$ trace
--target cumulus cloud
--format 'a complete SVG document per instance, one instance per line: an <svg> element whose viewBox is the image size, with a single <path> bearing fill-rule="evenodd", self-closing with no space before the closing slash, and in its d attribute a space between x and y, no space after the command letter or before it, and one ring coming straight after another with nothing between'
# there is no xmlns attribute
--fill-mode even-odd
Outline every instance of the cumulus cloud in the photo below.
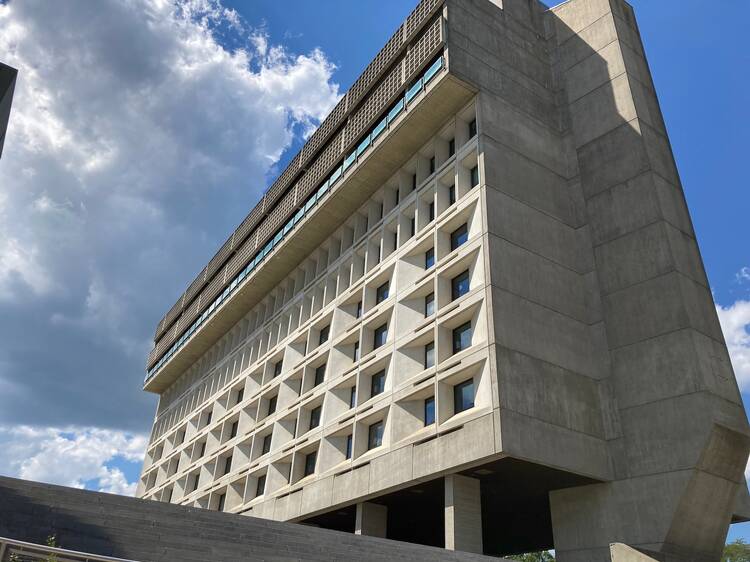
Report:
<svg viewBox="0 0 750 562"><path fill-rule="evenodd" d="M141 465L147 441L147 436L117 431L88 428L35 428L27 426L0 426L0 450L4 451L0 458L0 473L25 479L82 488L88 488L123 495L135 495L136 481L129 481L121 467L112 466L113 462Z"/></svg>
<svg viewBox="0 0 750 562"><path fill-rule="evenodd" d="M727 307L716 304L716 308L725 338L738 383L741 391L746 392L750 391L750 301L740 300Z"/></svg>
<svg viewBox="0 0 750 562"><path fill-rule="evenodd" d="M0 173L0 389L10 389L14 399L0 411L0 422L94 425L140 430L150 422L154 403L139 390L155 324L257 200L286 150L315 127L340 97L332 76L335 69L321 50L293 54L216 0L121 0L112 2L12 0L0 4L0 52L5 63L20 69Z"/></svg>

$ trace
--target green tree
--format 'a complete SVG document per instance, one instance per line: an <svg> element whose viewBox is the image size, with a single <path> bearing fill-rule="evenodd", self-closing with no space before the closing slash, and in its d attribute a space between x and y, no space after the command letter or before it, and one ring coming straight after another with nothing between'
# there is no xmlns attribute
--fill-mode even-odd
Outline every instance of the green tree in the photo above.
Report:
<svg viewBox="0 0 750 562"><path fill-rule="evenodd" d="M551 552L547 551L541 551L539 552L534 552L516 555L508 556L504 558L521 562L555 562L555 557Z"/></svg>
<svg viewBox="0 0 750 562"><path fill-rule="evenodd" d="M722 557L722 562L750 562L750 545L742 539L737 539L731 543L727 544L724 549Z"/></svg>

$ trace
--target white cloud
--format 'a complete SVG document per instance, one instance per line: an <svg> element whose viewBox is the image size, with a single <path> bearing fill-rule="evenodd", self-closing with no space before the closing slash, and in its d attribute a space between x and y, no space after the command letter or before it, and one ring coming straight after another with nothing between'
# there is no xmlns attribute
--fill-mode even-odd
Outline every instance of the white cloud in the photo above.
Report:
<svg viewBox="0 0 750 562"><path fill-rule="evenodd" d="M331 80L334 67L321 50L293 54L216 0L114 0L110 2L25 0L0 1L0 51L4 62L19 69L13 108L0 167L0 341L0 388L13 386L19 397L36 401L34 418L22 399L0 410L0 423L106 425L132 426L148 424L151 407L139 389L146 352L156 323L258 199L283 153L294 143L296 132L307 135L339 99L338 86Z"/></svg>
<svg viewBox="0 0 750 562"><path fill-rule="evenodd" d="M31 480L81 488L86 487L105 492L127 495L135 494L136 482L129 482L120 468L111 466L113 460L141 464L147 442L147 436L111 430L92 428L38 428L27 426L0 426L0 450L4 451L0 458L0 474Z"/></svg>
<svg viewBox="0 0 750 562"><path fill-rule="evenodd" d="M736 282L740 284L750 282L750 267L743 267L736 275Z"/></svg>
<svg viewBox="0 0 750 562"><path fill-rule="evenodd" d="M739 386L742 392L750 392L750 301L740 300L727 307L716 304L716 308Z"/></svg>

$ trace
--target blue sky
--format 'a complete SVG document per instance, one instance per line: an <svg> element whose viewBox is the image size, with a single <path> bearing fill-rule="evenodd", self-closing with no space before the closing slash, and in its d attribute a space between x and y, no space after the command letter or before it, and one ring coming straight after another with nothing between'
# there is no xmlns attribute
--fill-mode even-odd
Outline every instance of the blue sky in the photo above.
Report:
<svg viewBox="0 0 750 562"><path fill-rule="evenodd" d="M140 391L144 362L156 322L239 222L303 140L299 133L315 125L350 85L410 11L416 0L268 0L208 2L209 9L184 17L155 9L150 23L142 15L150 0L134 0L128 6L112 2L13 0L0 3L0 59L21 69L5 152L0 163L0 339L0 391L9 406L0 412L0 445L13 452L0 459L0 473L129 493L140 469L138 455L151 424L156 400ZM705 3L697 0L633 0L648 56L708 274L727 334L736 370L750 391L750 248L748 230L750 191L744 164L750 140L749 81L750 56L744 41L743 1L722 0L720 17L707 17ZM52 452L71 456L66 472L42 462ZM750 541L750 524L732 529ZM108 440L118 446L101 450Z"/></svg>

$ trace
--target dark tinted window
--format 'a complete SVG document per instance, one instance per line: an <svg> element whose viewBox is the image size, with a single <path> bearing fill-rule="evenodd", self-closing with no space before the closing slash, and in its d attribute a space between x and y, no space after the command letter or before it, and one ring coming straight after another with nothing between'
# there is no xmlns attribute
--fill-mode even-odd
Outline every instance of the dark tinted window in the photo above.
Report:
<svg viewBox="0 0 750 562"><path fill-rule="evenodd" d="M376 349L382 346L386 343L387 337L387 324L385 324L375 329L374 334L374 341L373 348Z"/></svg>
<svg viewBox="0 0 750 562"><path fill-rule="evenodd" d="M266 453L270 452L272 436L273 435L269 434L265 436L264 436L262 444L262 454L266 454Z"/></svg>
<svg viewBox="0 0 750 562"><path fill-rule="evenodd" d="M326 326L322 328L321 328L319 336L319 345L321 345L327 341L329 337L329 334L330 326Z"/></svg>
<svg viewBox="0 0 750 562"><path fill-rule="evenodd" d="M434 293L429 293L425 298L425 317L428 317L434 314Z"/></svg>
<svg viewBox="0 0 750 562"><path fill-rule="evenodd" d="M316 368L315 373L314 386L318 386L324 381L325 377L326 368L327 364L325 363Z"/></svg>
<svg viewBox="0 0 750 562"><path fill-rule="evenodd" d="M221 494L218 499L218 503L217 510L221 512L222 511L224 511L226 494Z"/></svg>
<svg viewBox="0 0 750 562"><path fill-rule="evenodd" d="M424 402L424 425L429 426L435 422L435 403L434 396L427 398Z"/></svg>
<svg viewBox="0 0 750 562"><path fill-rule="evenodd" d="M425 253L425 268L428 269L432 267L434 265L435 261L434 252L434 248L429 248Z"/></svg>
<svg viewBox="0 0 750 562"><path fill-rule="evenodd" d="M351 459L352 457L352 451L353 437L351 434L347 436L346 445L346 459Z"/></svg>
<svg viewBox="0 0 750 562"><path fill-rule="evenodd" d="M355 341L357 342L354 342L353 351L353 361L358 361L360 357L360 350L359 341Z"/></svg>
<svg viewBox="0 0 750 562"><path fill-rule="evenodd" d="M244 398L244 388L240 388L237 393L237 397L236 402L238 405Z"/></svg>
<svg viewBox="0 0 750 562"><path fill-rule="evenodd" d="M474 406L474 383L472 378L455 386L454 387L454 412L456 414L471 408Z"/></svg>
<svg viewBox="0 0 750 562"><path fill-rule="evenodd" d="M451 281L452 300L456 300L465 294L469 292L470 284L469 271L467 270L454 277Z"/></svg>
<svg viewBox="0 0 750 562"><path fill-rule="evenodd" d="M256 489L256 496L261 496L264 494L265 488L266 476L265 474L258 477Z"/></svg>
<svg viewBox="0 0 750 562"><path fill-rule="evenodd" d="M230 434L230 438L233 438L237 436L238 430L238 421L236 421L232 423Z"/></svg>
<svg viewBox="0 0 750 562"><path fill-rule="evenodd" d="M384 430L384 425L383 421L379 421L369 426L368 435L368 449L372 449L382 445L383 434Z"/></svg>
<svg viewBox="0 0 750 562"><path fill-rule="evenodd" d="M385 372L384 370L372 375L371 381L371 396L376 396L384 391L385 377Z"/></svg>
<svg viewBox="0 0 750 562"><path fill-rule="evenodd" d="M380 303L387 299L389 295L389 283L385 282L376 289L376 303Z"/></svg>
<svg viewBox="0 0 750 562"><path fill-rule="evenodd" d="M274 366L274 377L275 377L281 374L283 366L283 361L278 361Z"/></svg>
<svg viewBox="0 0 750 562"><path fill-rule="evenodd" d="M450 139L448 144L449 152L449 157L453 156L455 153L455 139L453 138L451 139Z"/></svg>
<svg viewBox="0 0 750 562"><path fill-rule="evenodd" d="M228 474L231 470L232 464L232 457L231 455L227 457L226 457L225 461L224 470L224 474Z"/></svg>
<svg viewBox="0 0 750 562"><path fill-rule="evenodd" d="M451 250L455 250L462 245L468 240L468 231L467 224L465 223L459 227L451 233Z"/></svg>
<svg viewBox="0 0 750 562"><path fill-rule="evenodd" d="M467 348L471 345L471 323L467 322L453 330L453 354L457 353Z"/></svg>
<svg viewBox="0 0 750 562"><path fill-rule="evenodd" d="M356 403L356 386L352 386L350 392L350 398L349 402L350 408L354 407Z"/></svg>
<svg viewBox="0 0 750 562"><path fill-rule="evenodd" d="M449 200L449 204L452 205L456 202L456 192L455 185L451 185L448 189Z"/></svg>
<svg viewBox="0 0 750 562"><path fill-rule="evenodd" d="M436 164L435 157L431 157L429 160L429 173L431 174L435 172L435 166Z"/></svg>
<svg viewBox="0 0 750 562"><path fill-rule="evenodd" d="M428 206L428 218L429 222L433 221L435 217L435 208L434 201L431 201Z"/></svg>
<svg viewBox="0 0 750 562"><path fill-rule="evenodd" d="M431 342L425 345L424 364L425 368L429 368L434 366L435 362L434 349L434 342Z"/></svg>
<svg viewBox="0 0 750 562"><path fill-rule="evenodd" d="M319 426L320 422L322 407L318 406L311 410L310 415L310 419L309 430Z"/></svg>
<svg viewBox="0 0 750 562"><path fill-rule="evenodd" d="M477 134L477 124L476 119L471 120L468 125L469 131L469 137L472 138Z"/></svg>
<svg viewBox="0 0 750 562"><path fill-rule="evenodd" d="M474 166L470 171L470 175L471 187L475 187L480 184L479 183L479 175L478 166Z"/></svg>
<svg viewBox="0 0 750 562"><path fill-rule="evenodd" d="M313 451L305 456L304 476L312 475L315 471L315 468L317 456L317 452Z"/></svg>
<svg viewBox="0 0 750 562"><path fill-rule="evenodd" d="M360 318L362 315L362 303L360 300L357 304L356 313L356 318Z"/></svg>
<svg viewBox="0 0 750 562"><path fill-rule="evenodd" d="M268 415L275 413L277 404L277 396L275 395L269 398L268 409Z"/></svg>

